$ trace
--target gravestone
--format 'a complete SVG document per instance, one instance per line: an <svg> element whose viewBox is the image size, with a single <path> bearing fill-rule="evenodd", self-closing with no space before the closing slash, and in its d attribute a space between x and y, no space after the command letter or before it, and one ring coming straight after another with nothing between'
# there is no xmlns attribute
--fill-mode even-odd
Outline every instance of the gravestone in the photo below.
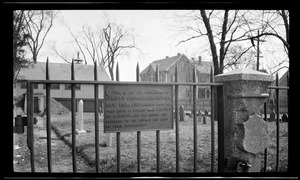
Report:
<svg viewBox="0 0 300 180"><path fill-rule="evenodd" d="M111 134L113 133L105 133L105 138L104 145L107 145L105 146L110 147L112 144L112 135Z"/></svg>
<svg viewBox="0 0 300 180"><path fill-rule="evenodd" d="M270 114L270 116L269 121L272 122L276 120L276 118L275 120L276 114L273 110Z"/></svg>
<svg viewBox="0 0 300 180"><path fill-rule="evenodd" d="M78 134L85 133L87 132L83 129L84 122L83 121L83 102L81 99L78 103L78 118L77 116L78 120L78 127L77 132Z"/></svg>
<svg viewBox="0 0 300 180"><path fill-rule="evenodd" d="M283 114L282 117L282 122L288 122L288 118L287 114Z"/></svg>
<svg viewBox="0 0 300 180"><path fill-rule="evenodd" d="M201 120L203 116L202 115L201 110L198 110L197 114L198 118L198 122L201 122Z"/></svg>
<svg viewBox="0 0 300 180"><path fill-rule="evenodd" d="M180 105L180 112L179 110L180 116L180 121L184 121L184 115L185 117L184 110L184 106L182 105Z"/></svg>

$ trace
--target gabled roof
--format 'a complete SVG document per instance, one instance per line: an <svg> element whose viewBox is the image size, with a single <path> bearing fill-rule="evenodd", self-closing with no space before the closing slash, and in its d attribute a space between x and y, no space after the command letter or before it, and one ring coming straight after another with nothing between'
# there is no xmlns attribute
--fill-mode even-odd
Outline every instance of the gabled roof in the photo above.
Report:
<svg viewBox="0 0 300 180"><path fill-rule="evenodd" d="M44 62L38 62L27 68L23 68L21 69L19 74L18 79L41 80L45 80L46 78L46 63ZM49 72L50 80L71 80L71 64L63 63L49 63ZM75 80L94 80L94 65L76 64L74 64L75 74ZM102 66L98 66L97 69L98 81L110 81L110 79L107 73Z"/></svg>
<svg viewBox="0 0 300 180"><path fill-rule="evenodd" d="M153 70L156 70L156 66L158 63L159 67L159 71L168 71L171 66L179 60L183 58L185 58L187 61L188 59L185 55L177 53L179 54L175 55L177 56L167 57L166 58L154 61L149 65L140 73L141 75L146 74L147 74L147 73L149 69L149 68L153 68Z"/></svg>
<svg viewBox="0 0 300 180"><path fill-rule="evenodd" d="M212 66L213 68L213 62L211 61L201 61L199 64L199 61L196 61L190 60L183 54L179 54L179 52L176 56L168 57L166 57L166 58L154 61L151 63L140 73L141 75L148 74L149 69L153 69L155 72L157 63L159 66L159 71L168 71L170 67L171 67L178 61L184 58L187 62L188 61L191 65L196 64L196 66L198 73L205 74L210 74L211 68Z"/></svg>

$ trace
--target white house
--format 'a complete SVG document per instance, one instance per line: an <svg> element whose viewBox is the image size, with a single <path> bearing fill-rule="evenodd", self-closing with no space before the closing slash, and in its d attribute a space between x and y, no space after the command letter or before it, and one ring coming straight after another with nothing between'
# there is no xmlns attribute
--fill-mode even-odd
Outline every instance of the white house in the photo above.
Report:
<svg viewBox="0 0 300 180"><path fill-rule="evenodd" d="M84 112L90 112L94 111L94 85L80 84L76 84L76 101L83 100L84 104ZM46 80L46 62L38 62L27 68L22 68L19 73L18 80ZM71 88L70 84L51 84L51 97L62 104L69 109L71 108ZM50 80L71 80L71 64L63 63L49 63L49 72ZM76 64L74 65L75 75L75 80L87 80L94 81L94 65ZM39 111L43 112L44 108L43 107L46 90L45 89L45 84L38 84L34 86L35 112ZM15 91L15 95L18 96L26 93L26 81L20 81L16 83ZM97 69L98 81L110 81L108 74L102 66L98 66ZM99 106L102 107L103 93L103 85L99 85Z"/></svg>

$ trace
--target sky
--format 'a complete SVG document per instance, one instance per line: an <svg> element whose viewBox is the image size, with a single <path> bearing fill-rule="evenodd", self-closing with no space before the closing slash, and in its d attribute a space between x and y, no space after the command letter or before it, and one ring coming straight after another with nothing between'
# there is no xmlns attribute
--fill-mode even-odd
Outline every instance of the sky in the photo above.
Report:
<svg viewBox="0 0 300 180"><path fill-rule="evenodd" d="M120 74L120 81L135 81L136 76L135 71L138 62L141 71L153 61L164 58L167 56L174 56L178 53L184 54L189 58L195 57L196 58L201 55L203 60L210 60L209 56L201 51L197 45L201 44L201 42L195 42L184 43L176 47L178 41L175 30L170 30L173 21L167 18L166 15L170 11L148 10L75 10L61 10L52 28L47 36L45 43L45 47L42 49L38 59L40 61L46 61L48 56L50 62L55 62L64 63L66 62L54 53L53 48L54 46L60 54L64 55L71 60L72 58L76 58L78 50L73 38L70 34L68 28L70 28L74 35L80 32L83 25L89 25L95 28L98 27L103 27L106 21L111 21L121 25L125 28L129 29L133 29L136 49L131 49L127 54L119 56L117 60L119 64ZM270 54L273 54L272 61L275 57L279 57L282 55L276 55L276 49ZM263 47L268 45L267 44L266 45L262 44L261 49L266 48L270 49L270 47ZM265 53L265 61L268 61L269 57ZM93 64L90 59L87 64ZM282 70L281 74L284 73Z"/></svg>

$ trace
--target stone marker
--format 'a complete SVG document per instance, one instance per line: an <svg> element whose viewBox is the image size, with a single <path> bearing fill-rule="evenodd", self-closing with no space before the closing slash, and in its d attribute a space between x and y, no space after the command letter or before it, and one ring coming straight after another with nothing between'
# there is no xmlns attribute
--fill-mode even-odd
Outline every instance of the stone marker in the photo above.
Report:
<svg viewBox="0 0 300 180"><path fill-rule="evenodd" d="M267 124L260 115L254 114L256 115L250 116L250 117L247 122L242 123L241 130L244 135L242 138L242 149L250 153L256 154L260 152L264 151L264 149L268 147L269 143L268 138L268 126Z"/></svg>
<svg viewBox="0 0 300 180"><path fill-rule="evenodd" d="M184 121L184 115L185 117L184 110L184 106L182 105L180 105L180 111L179 109L180 117L180 121Z"/></svg>
<svg viewBox="0 0 300 180"><path fill-rule="evenodd" d="M83 128L83 123L84 125L83 118L83 102L81 99L78 103L78 127L77 132L78 134L82 133L86 133L86 132Z"/></svg>
<svg viewBox="0 0 300 180"><path fill-rule="evenodd" d="M201 120L203 116L202 115L201 110L198 110L197 114L198 118L198 122L201 122Z"/></svg>
<svg viewBox="0 0 300 180"><path fill-rule="evenodd" d="M105 138L104 145L107 145L105 146L110 147L112 144L112 137L111 133L105 133Z"/></svg>
<svg viewBox="0 0 300 180"><path fill-rule="evenodd" d="M273 110L270 114L270 116L269 121L272 122L276 120L275 118L276 114Z"/></svg>
<svg viewBox="0 0 300 180"><path fill-rule="evenodd" d="M283 114L282 117L282 122L288 122L288 118L287 114Z"/></svg>

